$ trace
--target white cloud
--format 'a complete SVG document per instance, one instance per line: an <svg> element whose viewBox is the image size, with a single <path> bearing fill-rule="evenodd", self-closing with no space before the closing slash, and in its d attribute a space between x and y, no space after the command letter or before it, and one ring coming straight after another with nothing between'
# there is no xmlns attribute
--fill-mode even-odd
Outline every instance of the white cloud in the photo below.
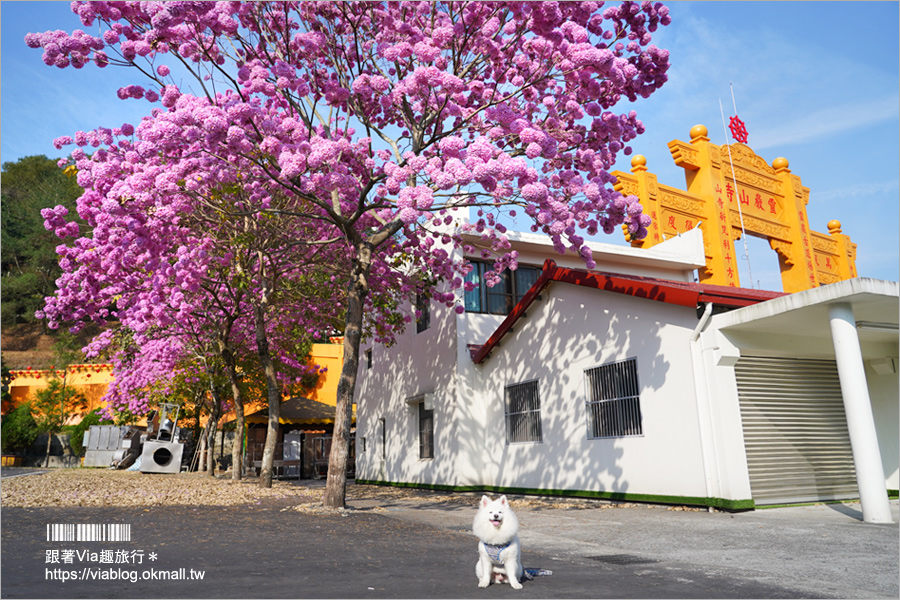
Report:
<svg viewBox="0 0 900 600"><path fill-rule="evenodd" d="M782 29L772 29L766 15L775 4L759 3L759 10L741 2L739 15L750 18L739 27L725 28L713 15L710 19L707 3L674 6L677 26L664 30L659 43L671 51L670 80L647 105L647 118L658 114L658 122L677 121L703 122L717 138L722 133L719 100L724 106L726 117L733 113L729 83L733 81L738 113L748 126L751 145L756 149L817 140L825 136L897 118L900 113L896 77L886 73L880 61L844 51L811 32L786 37Z"/></svg>
<svg viewBox="0 0 900 600"><path fill-rule="evenodd" d="M861 182L853 185L835 189L826 190L822 192L815 192L814 197L817 202L828 202L834 200L844 200L862 197L864 198L879 195L895 193L900 189L900 180L894 178L893 180L876 182Z"/></svg>
<svg viewBox="0 0 900 600"><path fill-rule="evenodd" d="M775 128L753 133L753 146L759 150L813 141L829 136L843 133L863 127L898 119L898 106L900 106L900 97L894 96L870 100L860 104L823 107L799 118L787 119Z"/></svg>

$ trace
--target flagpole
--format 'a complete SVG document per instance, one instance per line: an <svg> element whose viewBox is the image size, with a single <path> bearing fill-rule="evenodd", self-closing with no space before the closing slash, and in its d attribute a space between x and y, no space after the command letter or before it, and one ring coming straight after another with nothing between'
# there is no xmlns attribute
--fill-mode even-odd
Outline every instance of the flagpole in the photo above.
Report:
<svg viewBox="0 0 900 600"><path fill-rule="evenodd" d="M750 288L754 288L753 281L752 271L743 217L740 200L738 196L737 202L742 234L742 240L744 248L744 254L741 258L747 261L748 270L748 274L750 278ZM731 167L732 179L734 184L735 194L738 194L738 188L734 166L732 157L730 144L727 143L728 131L725 121L724 112L721 100L719 97L720 112L722 117L723 129L725 133L726 145L728 149L729 161ZM733 86L732 88L732 96L734 104ZM735 115L737 115L736 106L735 104Z"/></svg>

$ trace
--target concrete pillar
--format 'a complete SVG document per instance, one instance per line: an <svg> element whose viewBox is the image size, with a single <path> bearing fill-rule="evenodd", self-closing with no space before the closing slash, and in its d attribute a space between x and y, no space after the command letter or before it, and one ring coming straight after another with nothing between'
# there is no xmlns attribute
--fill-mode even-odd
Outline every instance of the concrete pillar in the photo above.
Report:
<svg viewBox="0 0 900 600"><path fill-rule="evenodd" d="M864 521L874 523L892 523L882 463L855 320L851 305L847 303L829 304L829 317L838 371L859 489Z"/></svg>

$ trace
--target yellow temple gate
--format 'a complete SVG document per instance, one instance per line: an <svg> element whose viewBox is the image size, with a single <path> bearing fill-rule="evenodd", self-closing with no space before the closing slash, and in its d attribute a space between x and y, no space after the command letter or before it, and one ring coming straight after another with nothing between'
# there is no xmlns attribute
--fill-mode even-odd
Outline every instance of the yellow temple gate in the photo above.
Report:
<svg viewBox="0 0 900 600"><path fill-rule="evenodd" d="M624 194L638 197L645 211L653 220L643 241L632 239L625 228L626 239L634 246L646 248L697 227L702 229L706 267L698 271L700 283L740 287L734 242L745 233L766 239L777 254L784 292L792 293L857 276L855 264L856 246L841 230L841 223L835 219L828 223L828 235L810 230L806 210L810 190L802 185L800 177L791 173L787 159L778 157L770 165L747 146L740 143L719 146L710 143L706 126L696 125L690 131L690 143L674 140L667 145L677 166L685 169L686 191L658 183L656 175L648 171L645 156L633 156L631 174L613 171L618 180L615 189Z"/></svg>

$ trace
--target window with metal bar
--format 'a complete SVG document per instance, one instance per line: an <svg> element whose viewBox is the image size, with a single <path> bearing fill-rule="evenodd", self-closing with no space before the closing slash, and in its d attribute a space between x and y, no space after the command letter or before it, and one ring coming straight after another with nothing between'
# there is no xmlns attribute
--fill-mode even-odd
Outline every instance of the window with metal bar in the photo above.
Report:
<svg viewBox="0 0 900 600"><path fill-rule="evenodd" d="M633 358L600 366L585 371L585 379L587 390L587 422L589 439L634 436L642 435L642 421L640 403L640 390L638 380L636 359Z"/></svg>
<svg viewBox="0 0 900 600"><path fill-rule="evenodd" d="M419 402L418 407L419 443L419 459L434 459L434 410L425 410L425 402Z"/></svg>
<svg viewBox="0 0 900 600"><path fill-rule="evenodd" d="M505 387L505 412L507 436L507 443L542 442L542 436L540 402L538 381L530 381Z"/></svg>

